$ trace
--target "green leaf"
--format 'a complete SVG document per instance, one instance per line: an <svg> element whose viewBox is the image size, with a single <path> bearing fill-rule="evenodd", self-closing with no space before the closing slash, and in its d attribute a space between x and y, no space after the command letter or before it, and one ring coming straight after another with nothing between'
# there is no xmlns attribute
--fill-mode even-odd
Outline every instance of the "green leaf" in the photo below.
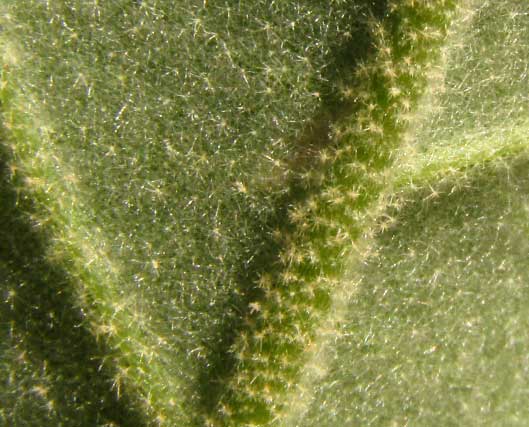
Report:
<svg viewBox="0 0 529 427"><path fill-rule="evenodd" d="M0 6L1 98L0 173L0 288L4 304L0 312L1 422L7 425L108 426L270 426L523 425L526 418L526 315L528 182L527 171L529 8L525 1L482 2L441 0L242 2L223 0L188 1L6 0Z"/></svg>

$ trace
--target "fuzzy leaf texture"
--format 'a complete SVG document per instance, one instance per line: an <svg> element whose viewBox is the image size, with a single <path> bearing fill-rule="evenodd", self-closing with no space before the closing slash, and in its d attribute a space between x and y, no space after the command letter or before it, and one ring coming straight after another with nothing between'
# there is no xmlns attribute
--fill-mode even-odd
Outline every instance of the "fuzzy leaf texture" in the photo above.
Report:
<svg viewBox="0 0 529 427"><path fill-rule="evenodd" d="M350 426L526 426L529 415L529 302L529 150L529 5L526 0L333 0L329 1L133 0L1 0L0 5L1 110L0 147L0 425L13 426L343 427Z"/></svg>

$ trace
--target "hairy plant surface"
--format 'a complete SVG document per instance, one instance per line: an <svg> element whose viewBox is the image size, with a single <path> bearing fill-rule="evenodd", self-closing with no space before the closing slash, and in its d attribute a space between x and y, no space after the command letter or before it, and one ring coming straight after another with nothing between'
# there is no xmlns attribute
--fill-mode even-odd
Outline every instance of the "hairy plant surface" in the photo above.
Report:
<svg viewBox="0 0 529 427"><path fill-rule="evenodd" d="M529 13L527 1L353 0L273 2L191 1L4 0L0 6L1 93L0 176L0 286L3 303L0 313L0 424L19 426L272 426L523 425L527 417L527 317L529 181L527 176Z"/></svg>

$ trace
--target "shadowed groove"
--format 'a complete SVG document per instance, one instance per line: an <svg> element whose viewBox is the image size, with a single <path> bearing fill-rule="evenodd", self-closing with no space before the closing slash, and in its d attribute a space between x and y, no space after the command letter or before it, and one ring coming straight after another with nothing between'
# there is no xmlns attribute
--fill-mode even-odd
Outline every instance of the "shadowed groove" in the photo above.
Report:
<svg viewBox="0 0 529 427"><path fill-rule="evenodd" d="M282 185L288 190L274 200L274 214L265 222L256 219L253 224L256 246L260 248L250 263L238 267L238 276L239 292L233 296L229 304L236 307L240 317L236 319L230 318L215 333L222 338L217 346L210 349L206 368L202 374L200 394L202 399L201 405L206 413L211 413L218 403L220 395L225 392L225 382L235 374L235 360L231 349L237 336L253 328L251 302L265 301L266 297L258 284L258 280L265 275L278 275L285 270L279 259L280 253L285 247L285 241L274 236L274 232L280 230L283 236L294 231L296 227L288 216L290 208L306 200L312 194L317 194L322 188L316 187L308 190L303 184L302 174L310 169L320 170L319 155L322 149L333 147L332 132L333 124L348 116L352 115L357 105L349 99L345 99L340 92L344 84L349 84L357 65L367 60L375 51L368 21L373 18L382 19L387 11L387 0L370 1L363 0L351 3L349 37L332 51L328 55L324 81L328 82L327 86L321 88L321 107L314 117L310 119L292 145L294 150L286 160L289 173Z"/></svg>
<svg viewBox="0 0 529 427"><path fill-rule="evenodd" d="M20 352L20 359L11 363L46 367L49 375L60 380L51 381L45 393L57 419L65 426L94 425L108 425L142 427L147 426L141 412L134 407L127 397L118 393L113 380L112 369L103 362L109 353L108 349L90 333L85 324L83 311L78 308L72 293L73 285L69 276L62 268L51 263L46 255L48 234L31 222L32 202L17 186L24 177L10 169L10 155L0 140L0 267L3 273L0 282L3 301L0 313L0 322L4 325L9 325L9 339L13 348ZM20 418L7 419L9 425L43 425L44 419L29 421L33 415L29 413L22 413ZM7 410L31 390L18 389L12 402L3 402ZM4 139L3 131L0 138Z"/></svg>

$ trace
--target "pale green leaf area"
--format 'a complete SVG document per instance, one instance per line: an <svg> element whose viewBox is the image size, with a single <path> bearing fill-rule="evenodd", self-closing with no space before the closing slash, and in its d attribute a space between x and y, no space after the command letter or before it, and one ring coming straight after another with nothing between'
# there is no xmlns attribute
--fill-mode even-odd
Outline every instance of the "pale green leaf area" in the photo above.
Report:
<svg viewBox="0 0 529 427"><path fill-rule="evenodd" d="M529 415L528 375L529 213L529 4L524 0L454 2L441 0L344 1L3 0L0 5L1 100L0 185L0 424L8 426L346 427L351 426L524 426ZM461 6L452 16L452 2Z"/></svg>
<svg viewBox="0 0 529 427"><path fill-rule="evenodd" d="M339 330L327 377L317 387L317 395L303 426L361 425L366 426L475 426L524 426L528 415L528 317L529 277L528 268L529 196L528 161L525 155L507 164L476 168L465 179L447 180L440 188L438 197L432 198L428 189L409 194L409 201L396 213L394 229L383 233L376 241L376 255L354 272L358 288L348 304L348 313Z"/></svg>
<svg viewBox="0 0 529 427"><path fill-rule="evenodd" d="M320 363L328 365L328 375L318 383L312 405L298 425L307 426L525 426L529 415L528 372L529 336L528 332L529 260L529 182L527 152L528 135L527 58L529 51L529 10L526 2L486 2L460 25L446 48L442 89L426 100L415 129L409 133L409 146L397 163L397 207L386 211L385 218L391 218L389 229L381 231L371 250L374 254L363 263L355 263L351 270L352 292L345 317L339 321L335 344Z"/></svg>
<svg viewBox="0 0 529 427"><path fill-rule="evenodd" d="M443 63L435 73L443 79L435 85L434 94L427 99L419 110L415 128L410 135L410 155L399 159L401 167L423 170L419 174L435 174L436 170L441 171L464 166L482 160L514 154L524 149L529 117L529 96L526 89L529 83L529 68L525 59L529 54L529 11L525 1L510 1L506 2L480 2L478 7L469 7L460 22L456 24L445 49ZM416 175L417 171L406 170L402 175Z"/></svg>
<svg viewBox="0 0 529 427"><path fill-rule="evenodd" d="M529 52L529 32L527 3L523 1L505 1L497 2L487 1L474 4L479 6L475 9L468 9L469 15L457 25L446 49L445 67L445 83L440 87L440 91L431 108L438 110L431 120L424 120L418 132L419 140L425 139L419 146L442 146L446 145L443 141L454 138L485 137L491 132L507 131L516 127L520 121L526 122L529 108L529 97L526 90L529 78L526 58Z"/></svg>

